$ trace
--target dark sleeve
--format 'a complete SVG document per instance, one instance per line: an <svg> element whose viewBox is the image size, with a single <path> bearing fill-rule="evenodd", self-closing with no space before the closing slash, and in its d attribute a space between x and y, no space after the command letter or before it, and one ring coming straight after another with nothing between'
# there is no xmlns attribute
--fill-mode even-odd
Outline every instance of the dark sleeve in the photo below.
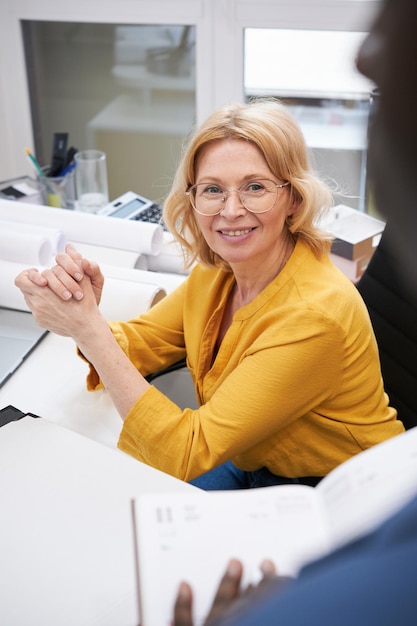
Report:
<svg viewBox="0 0 417 626"><path fill-rule="evenodd" d="M215 626L322 626L337 624L339 626L356 626L361 623L370 626L392 625L413 626L417 623L417 497L372 534L335 552L303 569L298 579L278 591L272 584L267 595L250 601L238 613L233 611Z"/></svg>

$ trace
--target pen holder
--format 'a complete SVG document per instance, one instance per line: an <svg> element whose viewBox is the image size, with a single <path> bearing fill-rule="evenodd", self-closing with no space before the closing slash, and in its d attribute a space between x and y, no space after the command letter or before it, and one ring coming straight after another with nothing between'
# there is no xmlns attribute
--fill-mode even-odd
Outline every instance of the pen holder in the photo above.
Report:
<svg viewBox="0 0 417 626"><path fill-rule="evenodd" d="M75 205L75 186L74 169L63 176L50 177L46 176L38 177L38 181L42 191L43 204L47 206L69 209L73 210Z"/></svg>

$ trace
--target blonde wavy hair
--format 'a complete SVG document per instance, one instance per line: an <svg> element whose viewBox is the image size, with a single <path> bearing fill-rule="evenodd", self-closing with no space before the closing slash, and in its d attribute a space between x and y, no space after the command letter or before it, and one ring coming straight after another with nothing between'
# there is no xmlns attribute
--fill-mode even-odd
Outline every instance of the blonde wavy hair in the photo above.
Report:
<svg viewBox="0 0 417 626"><path fill-rule="evenodd" d="M331 245L331 237L317 226L318 218L333 205L333 196L330 187L314 173L309 161L309 154L304 137L300 128L285 105L276 100L253 100L244 104L240 103L223 106L217 110L196 130L187 144L173 182L171 190L164 205L163 214L165 224L183 248L187 268L196 261L212 267L220 267L230 272L230 266L208 246L197 223L196 216L186 192L195 182L197 160L202 149L211 142L226 139L239 139L251 142L260 150L271 172L278 179L290 182L289 191L292 199L296 201L297 207L293 214L287 218L287 226L294 239L303 239L318 257L329 250Z"/></svg>

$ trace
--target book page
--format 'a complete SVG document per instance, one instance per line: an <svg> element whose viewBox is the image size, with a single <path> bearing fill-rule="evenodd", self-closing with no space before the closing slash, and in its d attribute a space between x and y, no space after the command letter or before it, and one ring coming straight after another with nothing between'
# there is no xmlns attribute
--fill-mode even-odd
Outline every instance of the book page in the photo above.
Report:
<svg viewBox="0 0 417 626"><path fill-rule="evenodd" d="M369 532L397 511L417 493L417 428L414 428L361 453L336 468L320 483L317 489L323 499L323 506L327 513L327 521L330 540L335 547Z"/></svg>
<svg viewBox="0 0 417 626"><path fill-rule="evenodd" d="M173 607L179 584L183 579L191 584L195 593L195 626L202 624L214 597L215 591L230 558L239 558L244 563L245 583L259 580L259 566L263 559L270 558L275 562L280 575L295 575L305 562L327 551L328 545L323 529L322 512L314 489L300 485L285 485L257 489L217 492L200 492L189 494L143 495L135 503L136 527L138 547L138 564L142 626L162 626L171 624Z"/></svg>

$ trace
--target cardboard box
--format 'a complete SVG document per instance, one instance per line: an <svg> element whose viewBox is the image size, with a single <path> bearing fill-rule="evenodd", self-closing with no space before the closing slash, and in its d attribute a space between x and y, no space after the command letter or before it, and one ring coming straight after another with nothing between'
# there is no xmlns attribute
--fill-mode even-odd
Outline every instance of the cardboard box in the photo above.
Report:
<svg viewBox="0 0 417 626"><path fill-rule="evenodd" d="M379 241L380 236L385 228L385 224L383 221L344 205L336 205L327 217L320 222L320 226L334 236L331 252L346 259L354 261L372 255Z"/></svg>
<svg viewBox="0 0 417 626"><path fill-rule="evenodd" d="M373 253L355 260L351 260L341 256L331 253L329 256L333 262L352 282L356 283L360 278L364 272L368 265L372 257Z"/></svg>

